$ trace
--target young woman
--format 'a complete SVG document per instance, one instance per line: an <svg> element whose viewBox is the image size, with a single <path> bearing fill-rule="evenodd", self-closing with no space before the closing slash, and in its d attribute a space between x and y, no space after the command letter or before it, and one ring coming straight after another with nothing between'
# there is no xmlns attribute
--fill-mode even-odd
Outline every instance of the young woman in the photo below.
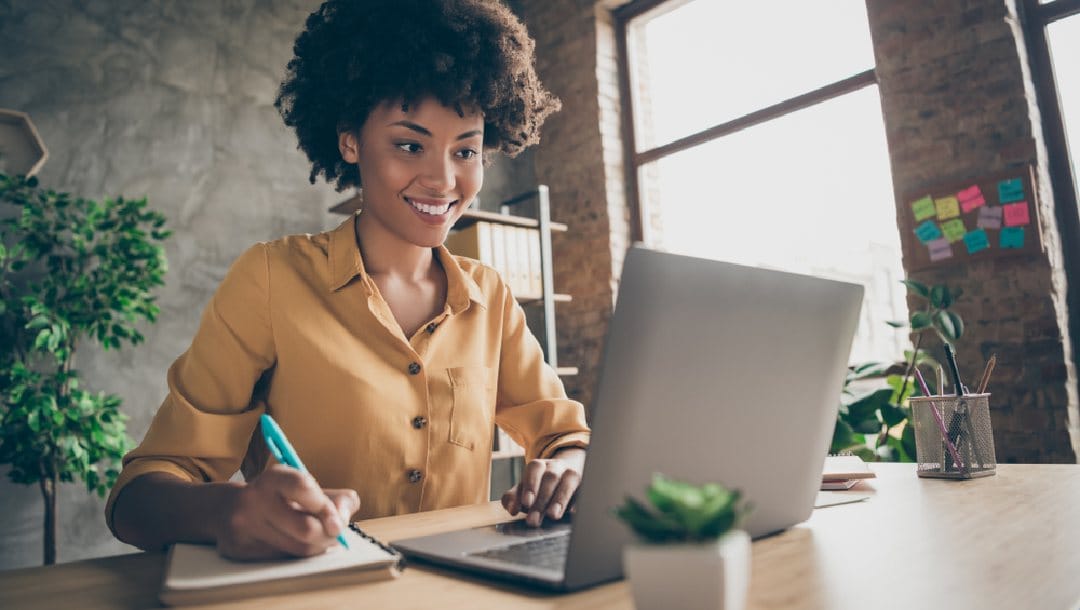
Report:
<svg viewBox="0 0 1080 610"><path fill-rule="evenodd" d="M482 184L484 154L515 154L538 140L540 124L560 103L541 86L534 69L533 42L516 16L495 0L330 0L310 16L297 42L276 104L312 163L311 181L320 175L340 188L363 186L363 210L332 231L257 244L239 257L209 303L190 347L168 370L169 391L141 445L129 454L106 507L107 522L119 539L148 549L179 541L211 542L225 556L240 558L317 554L332 545L346 520L437 509L487 500L493 427L496 422L526 449L528 463L521 482L502 496L509 513L525 512L531 525L564 516L579 482L589 435L582 405L569 399L525 323L524 313L496 273L473 260L453 257L442 245L449 229L473 201ZM311 472L310 476L270 460L256 423L264 411L276 419ZM240 469L246 482L228 481Z"/></svg>

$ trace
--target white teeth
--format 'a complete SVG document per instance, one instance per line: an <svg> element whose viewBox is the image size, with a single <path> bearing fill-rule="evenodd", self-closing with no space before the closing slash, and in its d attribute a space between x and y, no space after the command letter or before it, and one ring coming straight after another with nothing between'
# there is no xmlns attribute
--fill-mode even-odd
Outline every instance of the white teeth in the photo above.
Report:
<svg viewBox="0 0 1080 610"><path fill-rule="evenodd" d="M447 212L451 204L449 203L442 205L436 206L418 203L412 200L406 199L414 208L424 213L432 215L441 215Z"/></svg>

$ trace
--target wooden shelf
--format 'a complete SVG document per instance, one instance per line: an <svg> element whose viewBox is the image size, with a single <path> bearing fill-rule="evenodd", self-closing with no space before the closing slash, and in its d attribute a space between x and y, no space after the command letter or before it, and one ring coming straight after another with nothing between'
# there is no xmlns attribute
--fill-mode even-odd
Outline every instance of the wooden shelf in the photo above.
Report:
<svg viewBox="0 0 1080 610"><path fill-rule="evenodd" d="M516 300L523 306L527 306L542 303L543 295L527 294L520 295L515 295ZM572 301L572 295L557 293L552 295L555 303L566 303Z"/></svg>
<svg viewBox="0 0 1080 610"><path fill-rule="evenodd" d="M537 219L526 217L479 210L470 209L465 211L461 217L455 224L455 228L463 228L471 225L478 221L484 221L507 225L531 228L539 228L539 222ZM552 232L566 232L568 228L564 223L550 222Z"/></svg>

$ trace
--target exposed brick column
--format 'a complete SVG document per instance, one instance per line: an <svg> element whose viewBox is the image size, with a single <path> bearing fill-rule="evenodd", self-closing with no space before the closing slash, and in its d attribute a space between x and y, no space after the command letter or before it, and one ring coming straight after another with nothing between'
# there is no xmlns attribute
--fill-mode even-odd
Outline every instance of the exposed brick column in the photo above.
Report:
<svg viewBox="0 0 1080 610"><path fill-rule="evenodd" d="M897 0L886 2L867 0L892 168L898 214L910 214L906 195L936 183L971 178L998 170L1030 164L1036 165L1044 250L1037 256L977 261L941 266L909 274L919 281L963 287L965 294L955 307L968 325L959 345L959 366L972 385L981 373L985 359L997 352L998 362L990 388L997 459L1003 462L1077 462L1077 382L1067 324L1066 287L1042 133L1014 0ZM913 235L904 234L902 240L915 240ZM939 344L932 348L942 357Z"/></svg>
<svg viewBox="0 0 1080 610"><path fill-rule="evenodd" d="M520 14L537 44L537 68L545 86L562 99L564 110L548 119L535 155L537 180L550 187L553 220L568 224L569 232L552 236L556 291L572 294L573 302L556 305L560 365L579 367L579 376L564 378L568 393L591 409L604 336L629 235L629 214L624 194L615 39L609 11L592 0L521 0Z"/></svg>

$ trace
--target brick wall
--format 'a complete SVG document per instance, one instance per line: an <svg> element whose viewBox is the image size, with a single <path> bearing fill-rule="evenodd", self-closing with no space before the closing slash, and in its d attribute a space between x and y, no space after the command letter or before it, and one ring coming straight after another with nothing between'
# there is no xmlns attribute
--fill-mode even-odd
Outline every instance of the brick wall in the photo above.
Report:
<svg viewBox="0 0 1080 610"><path fill-rule="evenodd" d="M867 1L892 167L898 214L908 213L906 195L935 183L971 178L990 172L1032 164L1036 165L1044 251L1032 257L976 261L910 273L917 280L963 287L965 294L955 307L967 324L966 334L958 344L960 369L967 379L976 379L992 352L999 356L990 389L997 458L1003 462L1076 462L1077 452L1069 437L1077 425L1076 373L1068 333L1064 272L1039 118L1014 0L909 0L889 2ZM902 240L915 240L913 235L904 234ZM933 346L940 359L940 345Z"/></svg>
<svg viewBox="0 0 1080 610"><path fill-rule="evenodd" d="M560 365L579 367L578 376L564 378L569 395L591 407L606 326L612 310L617 281L629 235L629 213L625 201L614 32L609 11L590 0L521 0L516 7L537 43L537 69L546 86L563 101L563 110L547 120L535 158L537 180L550 186L553 220L568 224L569 232L553 236L555 290L573 295L573 302L556 305Z"/></svg>

